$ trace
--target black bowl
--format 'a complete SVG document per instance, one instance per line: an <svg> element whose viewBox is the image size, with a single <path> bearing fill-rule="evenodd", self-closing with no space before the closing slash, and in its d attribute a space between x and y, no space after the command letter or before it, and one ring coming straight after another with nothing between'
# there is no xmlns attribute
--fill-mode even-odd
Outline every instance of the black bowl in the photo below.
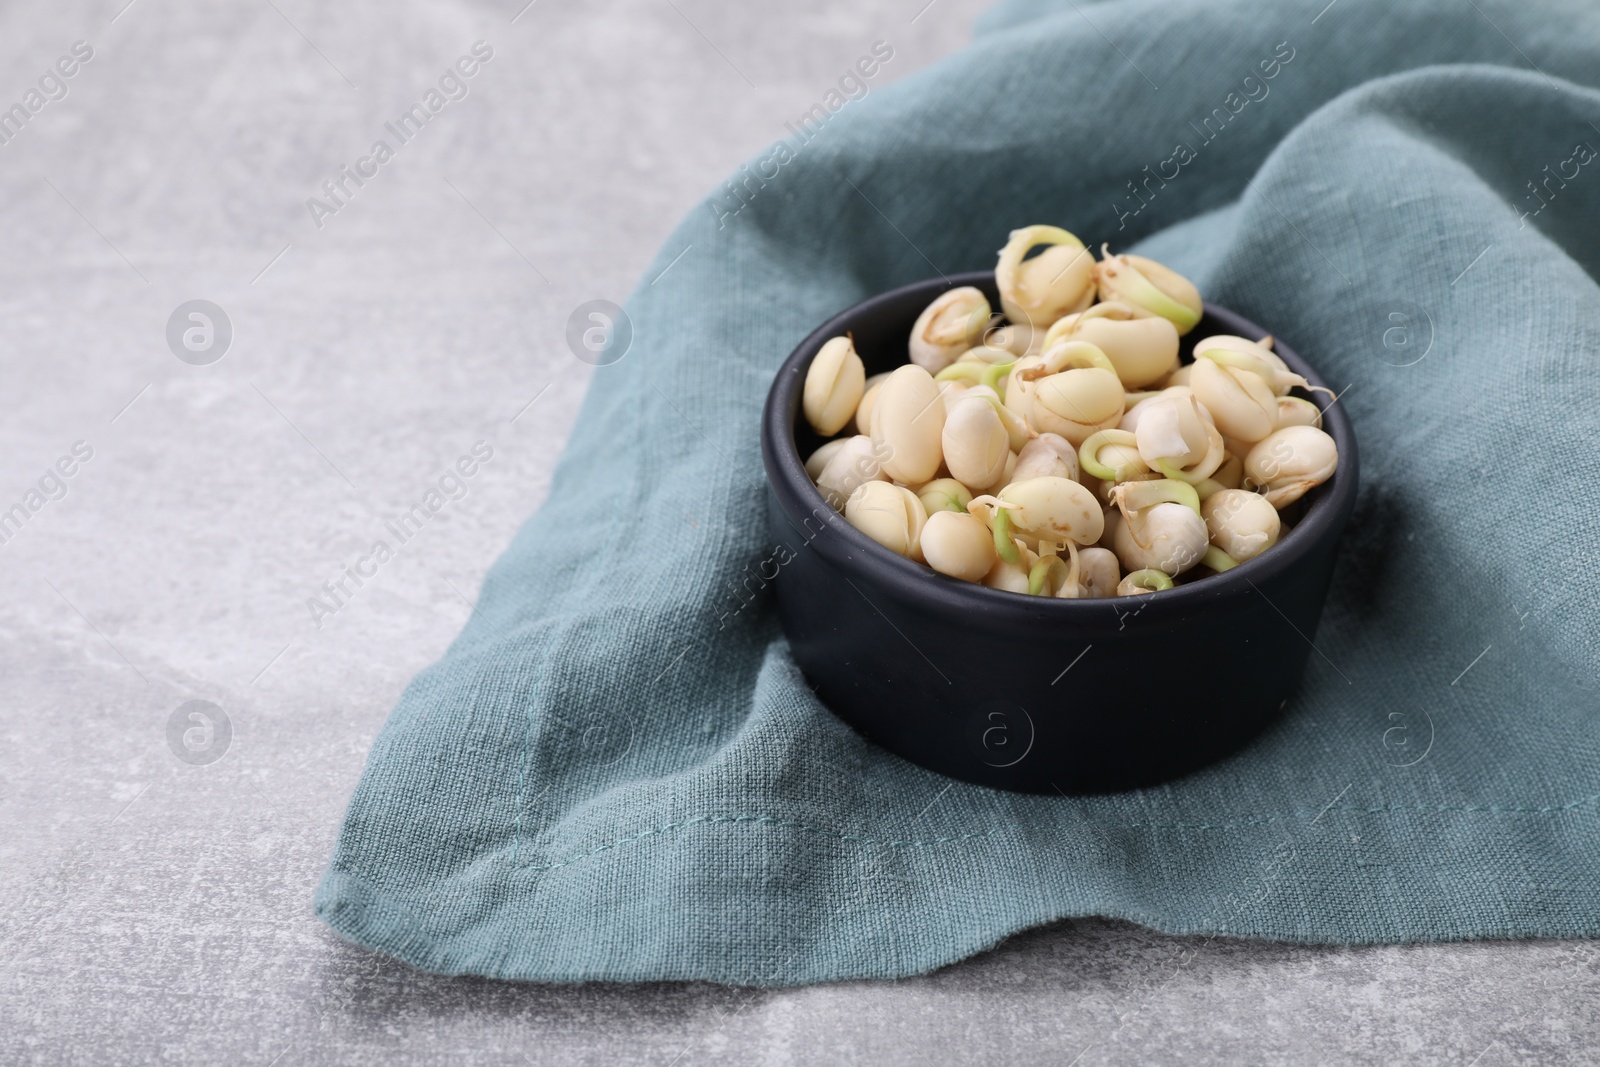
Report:
<svg viewBox="0 0 1600 1067"><path fill-rule="evenodd" d="M1340 452L1337 474L1285 514L1294 524L1273 548L1233 569L1147 596L1078 600L1025 596L951 579L887 550L847 523L824 499L805 472L803 459L822 442L797 415L808 365L827 339L850 332L870 375L907 362L907 340L916 317L938 294L959 285L977 286L998 304L992 272L981 272L916 283L867 300L821 325L782 364L765 404L762 433L770 534L786 558L774 580L778 609L794 658L825 704L867 738L925 768L983 786L1038 793L1101 792L1155 784L1199 768L1241 747L1283 710L1303 674L1333 568L1336 545L1355 503L1358 476L1356 443L1342 406L1311 393ZM1219 332L1260 339L1267 331L1223 308L1207 304L1202 322L1184 338L1184 362L1194 341ZM1321 386L1315 372L1280 340L1273 349L1292 369Z"/></svg>

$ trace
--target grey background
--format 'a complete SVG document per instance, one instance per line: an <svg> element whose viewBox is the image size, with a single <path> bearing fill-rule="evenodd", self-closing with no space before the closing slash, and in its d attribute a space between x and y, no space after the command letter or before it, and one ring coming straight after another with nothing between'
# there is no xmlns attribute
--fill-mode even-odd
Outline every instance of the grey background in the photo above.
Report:
<svg viewBox="0 0 1600 1067"><path fill-rule="evenodd" d="M0 12L0 102L9 107L77 39L96 55L0 154L0 509L13 505L79 439L95 454L0 552L0 724L0 1060L22 1062L426 1063L1063 1063L1400 1062L1496 1065L1593 1059L1600 952L1589 944L1509 943L1337 950L1170 938L1121 923L1086 920L1028 933L979 958L916 981L765 992L692 985L540 987L432 977L342 943L312 918L308 901L368 747L405 682L459 631L485 569L541 499L590 373L563 345L567 313L590 298L621 301L678 218L738 163L777 139L878 38L897 49L877 84L898 79L963 45L981 0L837 0L779 9L708 0L480 2L313 5L306 0L23 2ZM496 54L454 102L319 230L304 203L480 37ZM469 491L317 628L305 604L478 439L496 449ZM208 367L180 363L165 345L168 314L192 298L217 302L233 322L232 349ZM169 718L190 699L223 707L233 734L219 760L185 763L169 745Z"/></svg>

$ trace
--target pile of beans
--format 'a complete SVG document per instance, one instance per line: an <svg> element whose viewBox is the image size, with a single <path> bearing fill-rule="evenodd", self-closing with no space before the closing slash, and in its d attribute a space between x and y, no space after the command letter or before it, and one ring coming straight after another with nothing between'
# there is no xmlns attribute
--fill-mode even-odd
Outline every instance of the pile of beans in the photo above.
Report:
<svg viewBox="0 0 1600 1067"><path fill-rule="evenodd" d="M1032 225L1011 234L995 270L1002 315L976 287L951 288L927 306L911 329L905 366L868 378L850 336L829 339L808 368L801 406L812 429L830 440L810 455L805 468L830 504L875 542L950 577L1018 593L1071 598L1145 594L1233 567L1273 547L1285 528L1279 512L1334 474L1339 456L1316 405L1289 392L1314 389L1272 352L1273 342L1220 334L1195 342L1193 363L1180 365L1178 339L1198 325L1204 308L1196 287L1180 274L1143 256L1094 254L1066 229Z"/></svg>

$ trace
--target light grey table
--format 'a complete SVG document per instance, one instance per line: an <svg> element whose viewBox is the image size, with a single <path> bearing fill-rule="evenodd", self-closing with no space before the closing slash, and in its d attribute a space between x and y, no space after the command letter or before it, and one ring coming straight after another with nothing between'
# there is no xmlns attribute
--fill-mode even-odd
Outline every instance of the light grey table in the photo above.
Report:
<svg viewBox="0 0 1600 1067"><path fill-rule="evenodd" d="M9 108L82 39L93 49L0 151L0 506L38 504L0 545L0 828L0 1062L789 1064L1387 1062L1497 1066L1594 1057L1598 953L1592 945L1535 943L1330 950L1163 937L1120 922L1084 921L1031 932L982 957L916 981L764 992L691 985L545 987L435 978L342 943L312 918L308 902L368 746L408 677L439 654L462 624L485 569L543 496L588 375L562 342L567 314L589 298L621 300L678 217L741 161L776 139L878 38L897 50L878 83L903 77L964 43L978 0L835 0L781 11L719 0L525 0L320 4L306 0L23 2L0 12L0 101ZM496 450L460 500L317 626L306 602L367 549L380 528L480 438ZM494 50L453 100L318 227L306 205L481 38ZM168 725L191 699L222 707L232 732L213 763L180 762ZM167 342L168 317L194 298L222 308L234 336L217 362L217 336L182 363Z"/></svg>

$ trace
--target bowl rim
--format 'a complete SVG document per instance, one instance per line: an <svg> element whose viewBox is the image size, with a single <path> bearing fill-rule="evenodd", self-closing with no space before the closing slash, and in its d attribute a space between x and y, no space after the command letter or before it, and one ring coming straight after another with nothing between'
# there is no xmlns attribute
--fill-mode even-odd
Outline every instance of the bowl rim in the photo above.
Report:
<svg viewBox="0 0 1600 1067"><path fill-rule="evenodd" d="M811 535L805 542L846 575L864 575L876 588L906 600L952 612L1023 612L1034 622L1043 614L1074 622L1104 619L1104 606L1127 598L1064 599L1011 592L951 578L884 547L847 522L824 498L807 473L794 436L806 369L824 342L845 332L855 320L920 293L930 301L953 287L994 285L992 271L974 271L921 280L869 297L830 317L796 346L775 374L762 414L761 449L768 482L793 528L818 515L830 537ZM1310 397L1323 413L1323 429L1335 439L1340 461L1334 476L1318 488L1303 518L1269 550L1228 571L1139 598L1141 611L1154 609L1154 615L1185 614L1217 596L1253 590L1338 538L1354 506L1358 479L1358 456L1354 434L1343 405L1314 392ZM1204 314L1238 335L1257 341L1270 332L1230 309L1205 301ZM1298 353L1275 336L1274 352L1313 385L1327 387L1326 383Z"/></svg>

